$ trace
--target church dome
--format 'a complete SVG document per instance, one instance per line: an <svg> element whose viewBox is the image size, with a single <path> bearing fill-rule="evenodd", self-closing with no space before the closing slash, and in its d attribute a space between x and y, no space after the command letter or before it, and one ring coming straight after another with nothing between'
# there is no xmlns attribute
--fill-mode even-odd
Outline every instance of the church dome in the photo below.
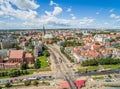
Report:
<svg viewBox="0 0 120 89"><path fill-rule="evenodd" d="M45 34L44 38L48 39L47 38L53 39L54 38L52 34Z"/></svg>

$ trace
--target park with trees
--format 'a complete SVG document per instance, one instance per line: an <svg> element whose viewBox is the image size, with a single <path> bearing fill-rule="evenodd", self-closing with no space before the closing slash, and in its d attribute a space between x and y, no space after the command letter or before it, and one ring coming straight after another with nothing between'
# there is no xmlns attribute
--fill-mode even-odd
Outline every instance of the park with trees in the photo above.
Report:
<svg viewBox="0 0 120 89"><path fill-rule="evenodd" d="M114 70L115 69L119 69L120 67L120 59L110 58L102 58L104 59L100 59L96 60L97 59L86 60L80 63L80 68L78 68L78 72L82 72L91 71L96 71L102 68L105 69Z"/></svg>
<svg viewBox="0 0 120 89"><path fill-rule="evenodd" d="M114 65L112 64L116 65L114 64L120 64L120 59L110 58L102 58L104 59L100 59L96 60L97 59L86 60L81 63L81 66L98 66L99 64L102 65Z"/></svg>
<svg viewBox="0 0 120 89"><path fill-rule="evenodd" d="M0 72L0 78L9 77L17 77L22 75L26 75L30 73L26 70L14 69L12 69L8 71L7 70L3 71Z"/></svg>

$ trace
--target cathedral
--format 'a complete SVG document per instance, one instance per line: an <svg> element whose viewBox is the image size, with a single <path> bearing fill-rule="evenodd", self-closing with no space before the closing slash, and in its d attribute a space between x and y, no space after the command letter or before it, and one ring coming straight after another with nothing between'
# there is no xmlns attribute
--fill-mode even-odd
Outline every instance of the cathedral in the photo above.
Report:
<svg viewBox="0 0 120 89"><path fill-rule="evenodd" d="M46 33L45 28L43 25L42 39L42 42L45 43L52 43L56 40L54 40L54 36L52 34L48 33Z"/></svg>

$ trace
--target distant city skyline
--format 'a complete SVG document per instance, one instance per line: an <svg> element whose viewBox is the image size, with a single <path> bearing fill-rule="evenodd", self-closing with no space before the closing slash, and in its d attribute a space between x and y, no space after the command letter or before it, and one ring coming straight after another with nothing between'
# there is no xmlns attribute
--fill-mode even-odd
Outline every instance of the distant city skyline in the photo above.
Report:
<svg viewBox="0 0 120 89"><path fill-rule="evenodd" d="M42 29L44 23L46 29L59 28L99 28L116 29L120 29L120 5L119 0L0 0L0 29Z"/></svg>

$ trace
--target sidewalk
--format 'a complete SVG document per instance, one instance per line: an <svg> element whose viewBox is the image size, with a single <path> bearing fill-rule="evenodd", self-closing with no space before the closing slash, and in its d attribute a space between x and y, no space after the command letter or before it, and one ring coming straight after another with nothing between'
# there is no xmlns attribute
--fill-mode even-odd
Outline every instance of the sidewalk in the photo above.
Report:
<svg viewBox="0 0 120 89"><path fill-rule="evenodd" d="M59 86L24 86L22 87L13 87L8 89L61 89L61 87Z"/></svg>

